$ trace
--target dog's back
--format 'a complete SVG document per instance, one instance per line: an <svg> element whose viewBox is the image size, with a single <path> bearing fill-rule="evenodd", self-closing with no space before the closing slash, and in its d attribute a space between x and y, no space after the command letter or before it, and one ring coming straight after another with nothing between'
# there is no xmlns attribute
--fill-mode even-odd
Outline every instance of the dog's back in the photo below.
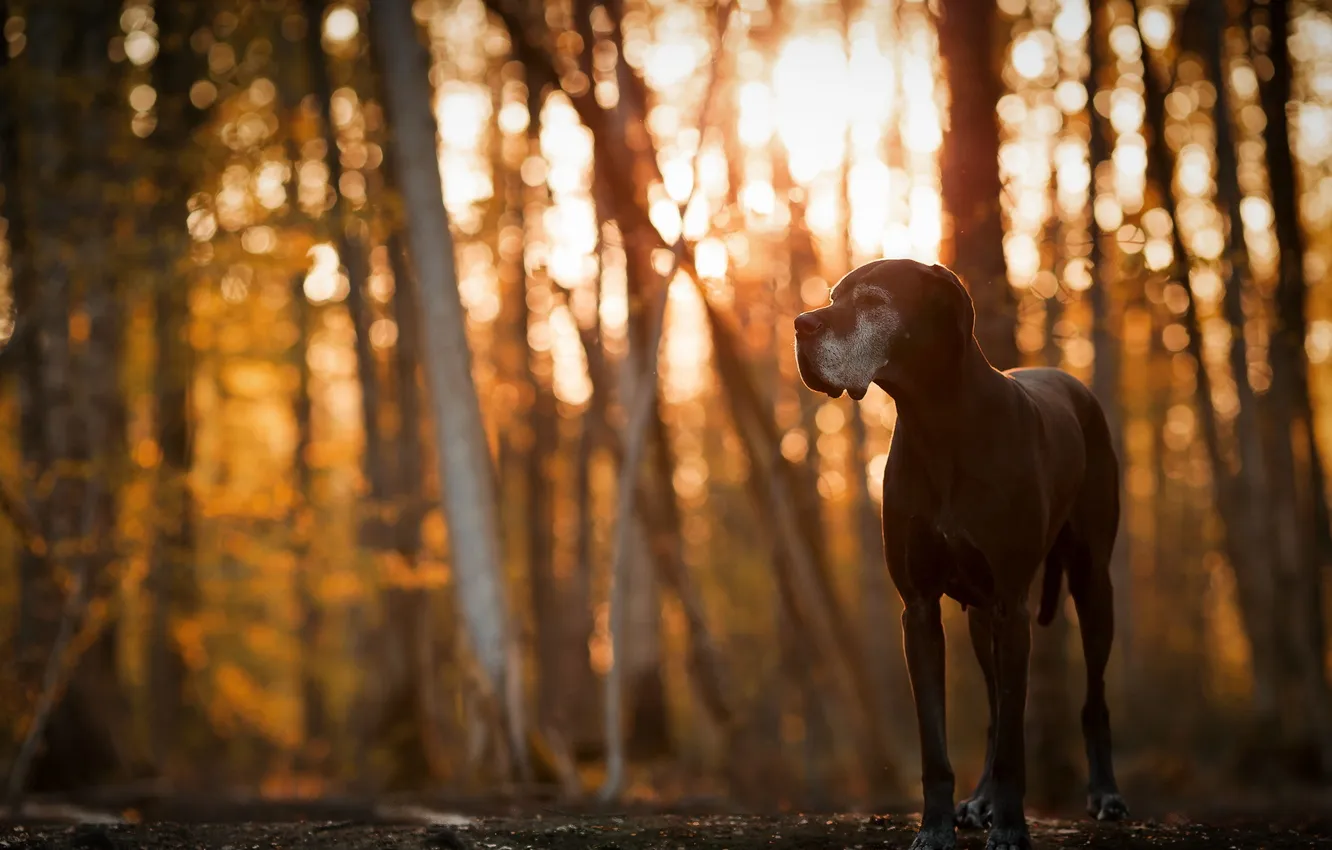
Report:
<svg viewBox="0 0 1332 850"><path fill-rule="evenodd" d="M1034 403L1041 419L1049 425L1042 429L1045 434L1068 435L1071 429L1058 427L1058 419L1075 418L1079 427L1073 431L1081 434L1081 446L1066 445L1066 439L1054 439L1048 460L1054 479L1063 478L1057 470L1071 463L1080 471L1067 521L1060 530L1046 566L1037 620L1044 625L1054 617L1062 575L1066 570L1094 564L1101 569L1107 564L1114 545L1119 513L1119 470L1112 439L1103 408L1087 386L1071 374L1049 367L1016 368L1007 372Z"/></svg>
<svg viewBox="0 0 1332 850"><path fill-rule="evenodd" d="M1085 432L1095 429L1098 422L1104 427L1104 415L1098 400L1084 383L1069 373L1053 367L1024 367L1009 370L1005 372L1027 391L1039 407L1046 410L1057 407L1065 408L1075 415Z"/></svg>

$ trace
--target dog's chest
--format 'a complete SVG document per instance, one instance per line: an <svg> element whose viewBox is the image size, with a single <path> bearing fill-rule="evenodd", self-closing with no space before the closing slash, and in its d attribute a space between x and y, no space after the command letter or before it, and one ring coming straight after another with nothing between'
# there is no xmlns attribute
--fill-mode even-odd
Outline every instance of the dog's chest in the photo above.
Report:
<svg viewBox="0 0 1332 850"><path fill-rule="evenodd" d="M943 593L958 602L964 607L986 605L993 600L995 588L994 577L991 566L982 552L963 534L957 532L945 533L942 529L936 528L936 533L950 555L942 564Z"/></svg>
<svg viewBox="0 0 1332 850"><path fill-rule="evenodd" d="M990 562L972 531L977 518L972 517L968 499L954 500L952 488L926 486L926 481L917 477L913 487L906 477L914 473L907 464L897 470L903 475L885 492L885 511L892 511L903 517L909 517L914 543L909 545L918 555L907 559L912 585L946 595L964 606L984 606L993 601L995 584Z"/></svg>
<svg viewBox="0 0 1332 850"><path fill-rule="evenodd" d="M885 503L904 515L921 518L949 549L985 549L989 542L987 531L1005 524L1004 513L1009 502L1005 494L985 481L978 480L951 466L928 472L910 461L894 464L890 455L889 477L886 482Z"/></svg>
<svg viewBox="0 0 1332 850"><path fill-rule="evenodd" d="M1043 536L1041 516L1030 507L1033 500L1020 484L1021 478L1006 476L1002 482L969 472L967 468L937 454L930 456L928 467L914 451L895 458L890 454L886 479L884 509L903 517L912 517L915 529L930 539L924 550L938 555L912 561L913 583L936 590L966 606L984 606L993 602L999 583L995 569L1003 570L1010 562L1025 563L1037 561Z"/></svg>

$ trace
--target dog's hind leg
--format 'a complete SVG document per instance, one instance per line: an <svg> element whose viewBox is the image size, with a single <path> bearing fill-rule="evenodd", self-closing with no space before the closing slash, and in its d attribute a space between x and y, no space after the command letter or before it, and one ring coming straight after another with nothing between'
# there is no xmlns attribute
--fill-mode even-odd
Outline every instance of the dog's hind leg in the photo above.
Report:
<svg viewBox="0 0 1332 850"><path fill-rule="evenodd" d="M1089 772L1088 813L1099 820L1119 820L1127 815L1127 808L1119 793L1113 770L1109 714L1106 702L1104 673L1109 657L1114 631L1113 595L1109 573L1108 547L1103 547L1106 555L1098 558L1085 546L1080 546L1076 562L1069 565L1068 577L1069 589L1077 610L1085 659L1087 686L1086 698L1081 715Z"/></svg>
<svg viewBox="0 0 1332 850"><path fill-rule="evenodd" d="M983 674L988 698L988 722L986 750L983 771L972 795L958 804L956 808L956 822L959 827L980 829L989 826L991 819L991 790L990 786L994 752L997 697L993 653L993 621L987 609L973 606L968 609L968 623L972 645Z"/></svg>

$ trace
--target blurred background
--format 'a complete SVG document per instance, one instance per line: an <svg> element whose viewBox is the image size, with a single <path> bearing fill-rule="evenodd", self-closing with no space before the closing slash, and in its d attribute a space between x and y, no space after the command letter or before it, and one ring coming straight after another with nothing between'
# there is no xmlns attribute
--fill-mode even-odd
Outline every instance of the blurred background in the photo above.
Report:
<svg viewBox="0 0 1332 850"><path fill-rule="evenodd" d="M1123 784L1161 794L1198 793L1256 778L1272 786L1332 779L1328 633L1332 555L1324 461L1332 431L1332 10L1317 0L425 0L10 0L0 4L0 343L0 759L8 795L218 790L274 798L405 792L654 802L706 797L769 808L889 805L918 794L916 723L900 647L899 602L883 567L878 508L895 407L878 389L858 404L811 394L795 376L791 322L854 265L886 255L950 264L973 290L981 345L995 366L1055 364L1088 381L1106 406L1121 453L1126 506L1114 568L1118 632L1109 674L1116 753ZM1085 771L1078 719L1083 683L1075 614L1071 607L1034 638L1028 741L1031 808L1078 808ZM949 731L961 798L980 771L986 722L984 691L958 606L947 602Z"/></svg>

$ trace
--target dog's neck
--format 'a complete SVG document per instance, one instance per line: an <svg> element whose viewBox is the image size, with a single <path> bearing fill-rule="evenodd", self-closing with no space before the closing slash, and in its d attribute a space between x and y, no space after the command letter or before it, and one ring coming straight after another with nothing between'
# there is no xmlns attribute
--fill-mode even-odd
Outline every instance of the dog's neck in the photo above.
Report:
<svg viewBox="0 0 1332 850"><path fill-rule="evenodd" d="M979 412L987 408L989 399L1007 390L1010 379L990 365L973 336L957 362L943 374L917 385L894 384L886 381L875 382L896 401L898 422L906 424L914 436L923 440L925 449L936 452L970 445L987 426Z"/></svg>

